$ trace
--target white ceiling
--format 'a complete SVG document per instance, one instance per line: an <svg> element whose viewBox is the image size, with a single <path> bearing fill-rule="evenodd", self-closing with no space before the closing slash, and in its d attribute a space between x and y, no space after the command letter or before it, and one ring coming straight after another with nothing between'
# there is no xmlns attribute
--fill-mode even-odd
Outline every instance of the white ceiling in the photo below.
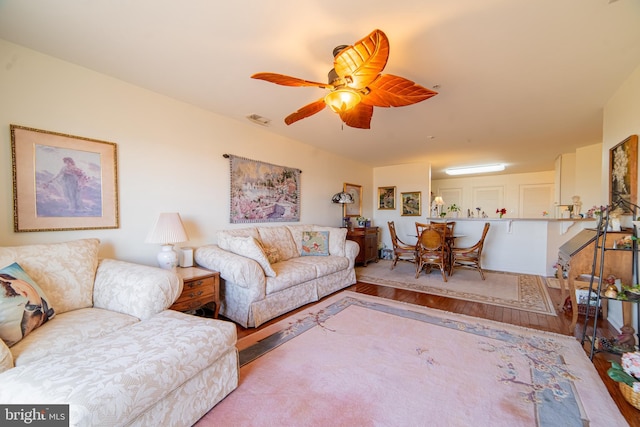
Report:
<svg viewBox="0 0 640 427"><path fill-rule="evenodd" d="M440 178L445 167L505 162L508 174L552 170L557 156L580 147L602 142L602 107L640 63L640 0L298 0L226 1L198 0L66 0L44 1L0 0L0 38L16 43L250 124L244 117L253 113L272 119L268 130L376 166L382 166L427 161L433 164L433 178ZM283 117L324 95L322 89L310 87L291 88L249 78L255 72L274 72L322 82L331 68L334 46L354 43L378 27L390 38L390 57L384 73L400 75L429 88L440 84L438 96L411 106L396 108L375 108L370 131L342 126L338 116L328 109L287 127Z"/></svg>

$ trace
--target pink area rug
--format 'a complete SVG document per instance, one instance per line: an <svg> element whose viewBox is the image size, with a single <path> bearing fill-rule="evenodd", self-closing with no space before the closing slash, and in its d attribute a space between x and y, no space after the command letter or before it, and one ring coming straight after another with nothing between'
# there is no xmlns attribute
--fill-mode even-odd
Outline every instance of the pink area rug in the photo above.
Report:
<svg viewBox="0 0 640 427"><path fill-rule="evenodd" d="M391 270L391 261L381 260L377 263L370 263L365 267L356 267L357 280L364 283L369 283L435 295L522 310L543 314L552 315L556 314L552 300L547 289L545 278L535 275L521 274L491 271L485 270L485 280L482 280L478 272L474 270L464 269L456 269L453 275L448 277L448 281L444 283L439 269L433 269L430 274L421 273L419 277L415 278L415 264L401 261Z"/></svg>
<svg viewBox="0 0 640 427"><path fill-rule="evenodd" d="M618 426L627 425L587 356L574 338L440 311L359 294L347 291L337 294L310 308L239 341L241 365L239 387L200 420L198 426L562 426Z"/></svg>

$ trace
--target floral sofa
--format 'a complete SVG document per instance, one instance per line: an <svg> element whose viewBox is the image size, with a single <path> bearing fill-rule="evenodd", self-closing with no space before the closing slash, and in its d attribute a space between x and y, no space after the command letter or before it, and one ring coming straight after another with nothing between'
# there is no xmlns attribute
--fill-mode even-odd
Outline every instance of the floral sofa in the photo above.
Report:
<svg viewBox="0 0 640 427"><path fill-rule="evenodd" d="M359 250L358 244L345 238L347 229L314 225L282 225L274 226L252 227L219 231L217 235L217 244L206 245L196 249L194 256L196 263L206 268L219 271L221 278L221 314L245 327L256 327L267 321L301 306L314 301L356 282L354 263Z"/></svg>
<svg viewBox="0 0 640 427"><path fill-rule="evenodd" d="M69 404L69 419L72 426L115 425L153 425L190 426L238 385L238 359L236 346L236 326L230 322L201 318L167 309L181 293L183 283L175 273L157 268L109 259L98 260L98 239L85 239L61 243L0 248L0 324L0 401L4 404ZM35 313L40 315L41 325L27 333L27 320ZM14 307L19 307L21 322L15 323L10 314ZM38 294L25 300L26 290L25 280ZM6 291L10 286L18 292Z"/></svg>

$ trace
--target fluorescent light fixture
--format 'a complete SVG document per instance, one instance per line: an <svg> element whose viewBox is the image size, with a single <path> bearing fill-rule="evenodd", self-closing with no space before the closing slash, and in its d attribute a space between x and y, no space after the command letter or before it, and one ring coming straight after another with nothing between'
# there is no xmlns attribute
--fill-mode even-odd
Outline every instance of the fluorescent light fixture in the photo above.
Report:
<svg viewBox="0 0 640 427"><path fill-rule="evenodd" d="M505 164L494 164L492 165L474 166L470 167L456 168L450 168L445 170L446 174L451 175L455 175L472 174L494 172L501 171L505 170Z"/></svg>

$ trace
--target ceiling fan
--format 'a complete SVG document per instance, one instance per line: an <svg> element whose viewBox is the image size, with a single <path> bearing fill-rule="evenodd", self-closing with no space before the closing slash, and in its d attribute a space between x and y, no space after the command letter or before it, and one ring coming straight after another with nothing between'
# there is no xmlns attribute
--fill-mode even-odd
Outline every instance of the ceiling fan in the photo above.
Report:
<svg viewBox="0 0 640 427"><path fill-rule="evenodd" d="M381 74L387 62L389 54L389 40L383 31L377 29L351 46L343 45L334 48L334 68L328 73L328 84L310 81L275 73L257 73L250 77L286 86L312 86L330 90L327 95L301 108L285 118L285 123L288 125L322 111L327 105L336 112L347 126L356 128L369 129L374 107L397 107L411 105L435 96L437 92L425 88L405 78L389 74Z"/></svg>

